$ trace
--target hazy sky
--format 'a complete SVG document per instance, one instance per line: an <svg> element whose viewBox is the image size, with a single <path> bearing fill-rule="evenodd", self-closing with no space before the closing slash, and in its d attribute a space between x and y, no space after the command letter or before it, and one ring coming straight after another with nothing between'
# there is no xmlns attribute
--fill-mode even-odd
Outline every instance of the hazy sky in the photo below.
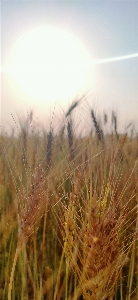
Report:
<svg viewBox="0 0 138 300"><path fill-rule="evenodd" d="M74 35L85 48L92 60L116 57L138 53L138 1L97 1L58 1L5 1L1 2L1 66L5 66L7 58L18 39L24 34L38 26L50 26L65 30ZM92 66L91 79L89 76L89 87L92 94L91 101L91 107L96 107L109 110L113 108L117 110L122 119L123 124L128 120L137 120L138 112L138 57L134 58L101 64ZM16 111L24 112L31 107L34 107L35 114L39 116L43 116L49 113L51 104L49 100L38 101L31 99L22 89L21 91L17 84L16 88L8 73L1 73L1 117L2 125L11 120L10 113L16 114ZM58 99L58 103L62 106L69 103L62 100Z"/></svg>

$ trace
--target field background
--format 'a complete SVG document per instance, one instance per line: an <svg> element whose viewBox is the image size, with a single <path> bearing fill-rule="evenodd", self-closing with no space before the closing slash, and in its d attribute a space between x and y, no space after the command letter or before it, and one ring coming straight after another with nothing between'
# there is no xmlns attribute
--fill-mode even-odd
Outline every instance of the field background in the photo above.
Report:
<svg viewBox="0 0 138 300"><path fill-rule="evenodd" d="M138 248L137 235L138 221L137 217L138 211L138 167L137 163L138 155L138 134L132 123L128 124L125 130L120 134L118 128L118 118L115 112L104 113L99 118L94 110L90 108L87 112L91 120L91 131L84 135L76 134L79 124L77 114L79 107L79 101L75 101L68 110L58 122L58 130L54 125L54 112L48 130L37 127L33 121L33 112L28 113L26 119L15 120L16 135L14 129L10 135L2 132L0 138L0 159L1 163L0 174L0 287L0 299L38 300L43 299L53 300L60 299L71 300L84 299L101 300L112 299L121 300L138 299Z"/></svg>

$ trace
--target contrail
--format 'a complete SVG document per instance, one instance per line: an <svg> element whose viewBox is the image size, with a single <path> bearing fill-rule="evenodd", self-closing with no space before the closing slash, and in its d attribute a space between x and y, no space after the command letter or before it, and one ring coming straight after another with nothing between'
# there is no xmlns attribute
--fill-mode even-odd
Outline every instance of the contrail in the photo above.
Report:
<svg viewBox="0 0 138 300"><path fill-rule="evenodd" d="M92 64L96 65L94 64L102 64L106 63L119 61L129 59L138 57L138 53L134 53L136 54L132 54L121 56L116 57L101 59L94 60L93 59Z"/></svg>
<svg viewBox="0 0 138 300"><path fill-rule="evenodd" d="M108 63L113 62L124 60L135 58L137 58L138 57L138 53L134 53L134 54L125 55L121 56L113 57L102 59L91 60L90 62L87 62L91 64L89 65L96 65ZM0 68L0 72L3 73L8 73L13 72L14 67L10 66L12 67L8 66L1 66ZM19 70L19 67L18 68Z"/></svg>

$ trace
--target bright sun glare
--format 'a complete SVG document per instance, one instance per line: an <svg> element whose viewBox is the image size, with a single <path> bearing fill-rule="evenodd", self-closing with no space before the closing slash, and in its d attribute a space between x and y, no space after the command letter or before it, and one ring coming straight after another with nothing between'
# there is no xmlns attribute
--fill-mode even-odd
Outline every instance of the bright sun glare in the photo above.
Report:
<svg viewBox="0 0 138 300"><path fill-rule="evenodd" d="M26 33L17 41L8 58L8 65L11 70L11 74L16 84L30 97L34 100L42 100L46 101L59 100L63 100L72 96L85 84L89 73L90 63L90 58L86 50L78 40L71 34L65 30L49 27L39 27Z"/></svg>

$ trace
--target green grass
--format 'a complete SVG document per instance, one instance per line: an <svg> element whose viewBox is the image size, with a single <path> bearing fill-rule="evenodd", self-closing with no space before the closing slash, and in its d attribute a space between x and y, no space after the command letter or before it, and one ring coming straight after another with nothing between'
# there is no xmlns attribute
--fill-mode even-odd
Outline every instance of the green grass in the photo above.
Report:
<svg viewBox="0 0 138 300"><path fill-rule="evenodd" d="M109 114L104 115L104 122L98 121L93 109L87 112L91 119L91 131L83 137L75 134L76 126L73 112L78 110L80 102L75 101L66 113L58 130L51 124L49 132L43 129L38 131L33 125L33 114L28 115L26 121L20 123L18 135L9 136L2 133L0 139L0 157L1 161L0 178L0 236L1 240L0 247L0 299L37 300L41 299L66 300L88 299L97 300L115 299L120 300L138 299L138 244L137 240L138 218L138 166L137 162L138 156L138 136L126 132L119 134L116 114L112 112L112 123L109 122ZM109 125L110 132L106 132L106 125Z"/></svg>

